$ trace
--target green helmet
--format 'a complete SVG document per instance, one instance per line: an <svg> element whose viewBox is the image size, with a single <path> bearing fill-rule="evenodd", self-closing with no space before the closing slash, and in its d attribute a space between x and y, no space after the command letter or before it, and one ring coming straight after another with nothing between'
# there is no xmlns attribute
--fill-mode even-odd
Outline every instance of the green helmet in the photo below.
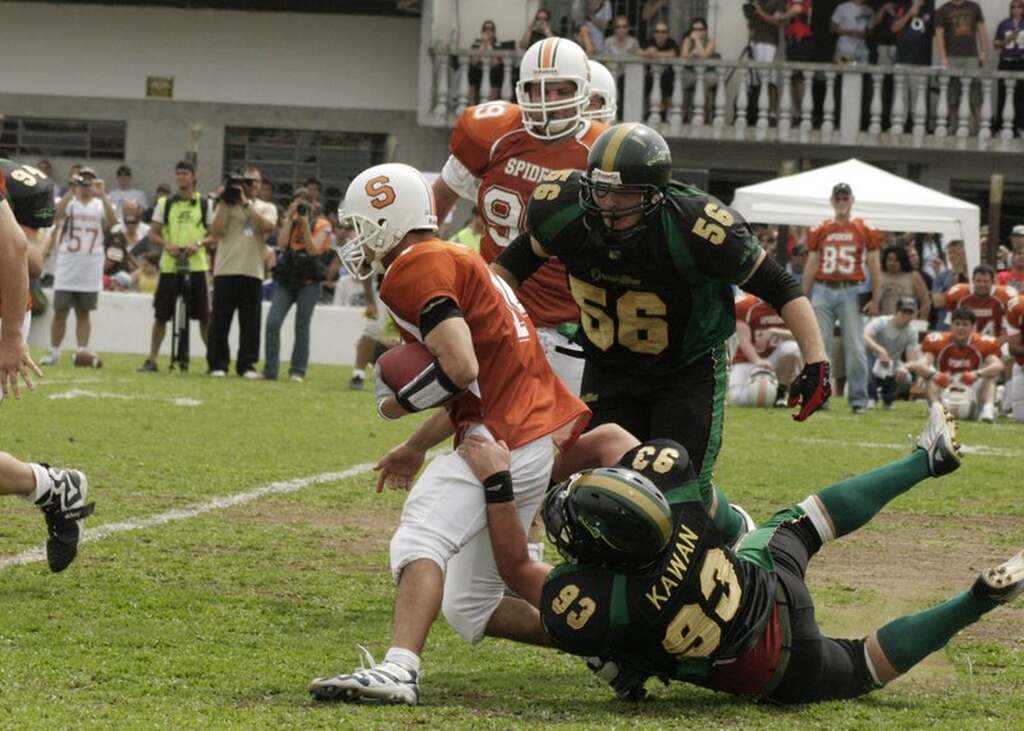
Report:
<svg viewBox="0 0 1024 731"><path fill-rule="evenodd" d="M668 503L661 491L649 480L638 473L624 468L612 467L589 470L579 473L549 489L542 509L549 539L566 560L573 563L594 564L618 568L639 569L652 563L660 556L669 544L673 530L673 519Z"/></svg>
<svg viewBox="0 0 1024 731"><path fill-rule="evenodd" d="M581 179L580 203L587 215L587 223L603 232L612 244L631 240L646 227L648 218L657 212L665 201L665 191L671 179L671 154L667 142L656 130L639 123L623 123L611 127L599 136L588 156L587 173ZM599 202L610 192L641 194L638 204L627 207L602 207ZM637 213L642 213L639 223L626 229L618 229L608 223Z"/></svg>

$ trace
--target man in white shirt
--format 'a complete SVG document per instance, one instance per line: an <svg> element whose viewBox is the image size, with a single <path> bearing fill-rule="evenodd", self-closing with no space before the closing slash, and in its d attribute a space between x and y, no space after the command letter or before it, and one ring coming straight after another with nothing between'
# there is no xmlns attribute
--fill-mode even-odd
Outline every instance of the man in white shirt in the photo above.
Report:
<svg viewBox="0 0 1024 731"><path fill-rule="evenodd" d="M92 168L83 167L73 181L72 190L62 198L57 210L55 228L59 231L53 299L54 315L51 328L51 352L40 361L44 365L55 365L59 360L60 347L64 338L68 313L74 307L76 315L76 342L79 350L86 350L91 332L90 312L97 307L99 293L102 289L104 258L104 231L117 223L116 212L103 183Z"/></svg>
<svg viewBox="0 0 1024 731"><path fill-rule="evenodd" d="M847 0L837 6L831 18L831 30L837 37L834 59L836 63L868 63L868 54L866 39L868 31L873 27L873 11L864 0Z"/></svg>
<svg viewBox="0 0 1024 731"><path fill-rule="evenodd" d="M141 210L145 210L148 206L147 196L143 191L132 186L132 172L130 167L126 165L120 165L116 171L117 189L110 192L109 196L115 208L118 220L124 221L124 204L128 201L134 201L139 205Z"/></svg>

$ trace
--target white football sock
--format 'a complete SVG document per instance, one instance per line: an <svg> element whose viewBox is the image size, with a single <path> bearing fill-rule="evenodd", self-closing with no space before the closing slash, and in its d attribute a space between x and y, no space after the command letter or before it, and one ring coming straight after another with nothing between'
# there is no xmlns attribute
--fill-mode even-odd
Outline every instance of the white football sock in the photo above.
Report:
<svg viewBox="0 0 1024 731"><path fill-rule="evenodd" d="M46 468L39 464L30 462L29 466L32 470L35 476L36 487L31 494L20 496L25 500L34 504L48 495L53 486L53 482Z"/></svg>
<svg viewBox="0 0 1024 731"><path fill-rule="evenodd" d="M407 649L398 647L390 647L384 658L384 661L393 663L409 671L418 673L420 668L420 657L415 653Z"/></svg>

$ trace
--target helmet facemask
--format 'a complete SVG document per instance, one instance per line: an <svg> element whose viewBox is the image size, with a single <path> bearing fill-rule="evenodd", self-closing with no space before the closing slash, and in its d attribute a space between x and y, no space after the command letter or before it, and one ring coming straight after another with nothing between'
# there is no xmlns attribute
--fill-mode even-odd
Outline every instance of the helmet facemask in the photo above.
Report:
<svg viewBox="0 0 1024 731"><path fill-rule="evenodd" d="M665 201L665 193L658 187L651 184L622 184L619 172L606 172L599 169L593 169L586 175L582 176L579 196L580 204L585 213L584 222L589 229L599 231L610 246L630 244L646 230L650 218L658 213ZM640 201L636 205L618 209L605 209L599 205L598 200L614 192L640 194ZM640 213L641 218L637 224L626 229L614 229L614 221Z"/></svg>
<svg viewBox="0 0 1024 731"><path fill-rule="evenodd" d="M370 278L374 273L383 274L385 270L382 260L386 255L404 236L405 232L390 232L387 220L382 218L377 223L362 214L352 213L341 216L341 223L350 225L356 234L340 251L340 257L346 269L354 279L360 281Z"/></svg>
<svg viewBox="0 0 1024 731"><path fill-rule="evenodd" d="M601 107L596 109L590 109L590 102L588 102L587 108L583 113L584 119L599 121L611 124L615 120L617 113L617 100L613 95L603 90L591 88L591 99L598 96L603 102Z"/></svg>
<svg viewBox="0 0 1024 731"><path fill-rule="evenodd" d="M523 126L529 134L542 140L555 140L575 132L585 117L590 97L590 85L586 79L576 76L554 76L526 79L521 79L516 86L517 103L522 111ZM548 88L551 83L567 82L575 84L575 93L569 98L551 100L547 99ZM570 110L572 114L564 116L558 114ZM539 93L538 100L533 100L533 93Z"/></svg>

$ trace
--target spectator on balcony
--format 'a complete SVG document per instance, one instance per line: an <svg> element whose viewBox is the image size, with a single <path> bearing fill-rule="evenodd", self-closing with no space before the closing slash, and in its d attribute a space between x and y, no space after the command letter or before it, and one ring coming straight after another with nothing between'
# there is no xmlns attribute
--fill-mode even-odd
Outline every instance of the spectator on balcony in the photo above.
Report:
<svg viewBox="0 0 1024 731"><path fill-rule="evenodd" d="M880 302L879 311L882 316L895 314L900 299L912 298L917 304L915 310L919 312L922 319L927 319L931 308L930 295L924 280L919 273L913 269L907 249L898 245L890 245L884 249L882 256L882 268L880 280Z"/></svg>
<svg viewBox="0 0 1024 731"><path fill-rule="evenodd" d="M480 101L480 91L483 75L483 67L485 62L489 69L489 79L491 90L487 100L494 100L499 98L504 75L503 63L501 58L495 58L483 59L479 53L473 53L471 57L468 73L468 79L470 87L470 105L477 105ZM485 20L482 25L480 37L474 41L471 48L475 51L490 51L497 50L500 46L496 36L496 26L493 20Z"/></svg>
<svg viewBox="0 0 1024 731"><path fill-rule="evenodd" d="M679 52L679 45L670 37L668 24L662 23L656 23L654 30L654 34L640 54L652 60L669 60L677 57ZM672 95L675 74L672 66L666 65L661 67L660 80L660 88L662 100L661 105L662 115L667 107ZM649 66L645 79L645 99L649 99L653 84L653 74Z"/></svg>
<svg viewBox="0 0 1024 731"><path fill-rule="evenodd" d="M1011 0L1009 7L1010 16L1001 21L996 30L994 44L1000 51L998 70L1004 71L1024 72L1024 0ZM1020 134L1024 133L1024 82L1019 79L1014 90L1014 118L1012 126ZM1001 128L1003 106L1005 101L1006 89L1005 81L1000 80L998 101L995 118L1001 122L997 126Z"/></svg>
<svg viewBox="0 0 1024 731"><path fill-rule="evenodd" d="M973 71L986 67L988 60L987 32L981 7L972 0L950 0L936 11L936 45L939 65L950 70ZM956 126L962 84L960 78L954 77L950 79L948 100L951 126ZM971 125L976 128L981 100L981 89L978 80L968 81Z"/></svg>
<svg viewBox="0 0 1024 731"><path fill-rule="evenodd" d="M687 33L682 39L680 50L680 57L684 59L703 60L721 57L716 51L715 39L711 36L706 19L698 16L691 21ZM689 69L684 69L684 83L686 91L685 99L684 118L688 118L696 84L696 73ZM705 85L713 89L705 94L705 119L710 119L714 100L713 83L709 75L705 75Z"/></svg>
<svg viewBox="0 0 1024 731"><path fill-rule="evenodd" d="M896 37L896 63L905 65L930 66L932 62L932 40L935 34L934 28L935 6L934 0L897 0L892 25L892 30Z"/></svg>
<svg viewBox="0 0 1024 731"><path fill-rule="evenodd" d="M519 48L524 51L528 49L535 43L546 38L555 36L550 24L550 11L541 7L536 12L532 23L525 31L519 42Z"/></svg>
<svg viewBox="0 0 1024 731"><path fill-rule="evenodd" d="M628 19L625 15L617 15L612 22L613 34L606 39L605 50L605 55L611 58L619 58L633 56L640 50L640 45L636 37L632 34ZM617 77L621 77L622 69L611 69Z"/></svg>
<svg viewBox="0 0 1024 731"><path fill-rule="evenodd" d="M750 41L750 52L751 60L757 63L774 63L778 52L780 28L783 22L783 12L786 6L786 0L754 0L752 4L753 12L749 19ZM769 93L770 113L775 116L778 106L777 83L774 73L755 72L754 83L758 88L764 79L770 84Z"/></svg>
<svg viewBox="0 0 1024 731"><path fill-rule="evenodd" d="M872 28L868 33L869 62L889 67L895 63L897 48L897 38L892 26L896 16L897 2L890 0L872 0L869 4L874 13Z"/></svg>
<svg viewBox="0 0 1024 731"><path fill-rule="evenodd" d="M831 17L831 30L837 37L834 55L834 63L867 63L869 57L867 42L868 31L872 28L875 15L867 5L865 0L847 0L836 7Z"/></svg>
<svg viewBox="0 0 1024 731"><path fill-rule="evenodd" d="M145 209L148 205L147 195L140 189L133 187L132 180L132 169L127 165L120 165L116 171L117 188L110 192L109 196L115 207L119 221L124 219L123 209L126 201L133 201L139 204L140 208Z"/></svg>
<svg viewBox="0 0 1024 731"><path fill-rule="evenodd" d="M683 3L678 0L643 0L637 31L639 37L644 38L650 36L650 30L658 23L665 23L671 28L683 28Z"/></svg>
<svg viewBox="0 0 1024 731"><path fill-rule="evenodd" d="M815 50L814 33L811 24L812 0L786 0L786 8L780 19L783 23L783 34L786 46L786 61L792 63L807 63L815 61ZM792 81L792 108L799 115L803 95L804 79L803 73L795 72Z"/></svg>
<svg viewBox="0 0 1024 731"><path fill-rule="evenodd" d="M605 47L605 33L608 28L613 16L613 10L610 0L586 0L586 17L579 30L578 39L588 56L602 55Z"/></svg>

